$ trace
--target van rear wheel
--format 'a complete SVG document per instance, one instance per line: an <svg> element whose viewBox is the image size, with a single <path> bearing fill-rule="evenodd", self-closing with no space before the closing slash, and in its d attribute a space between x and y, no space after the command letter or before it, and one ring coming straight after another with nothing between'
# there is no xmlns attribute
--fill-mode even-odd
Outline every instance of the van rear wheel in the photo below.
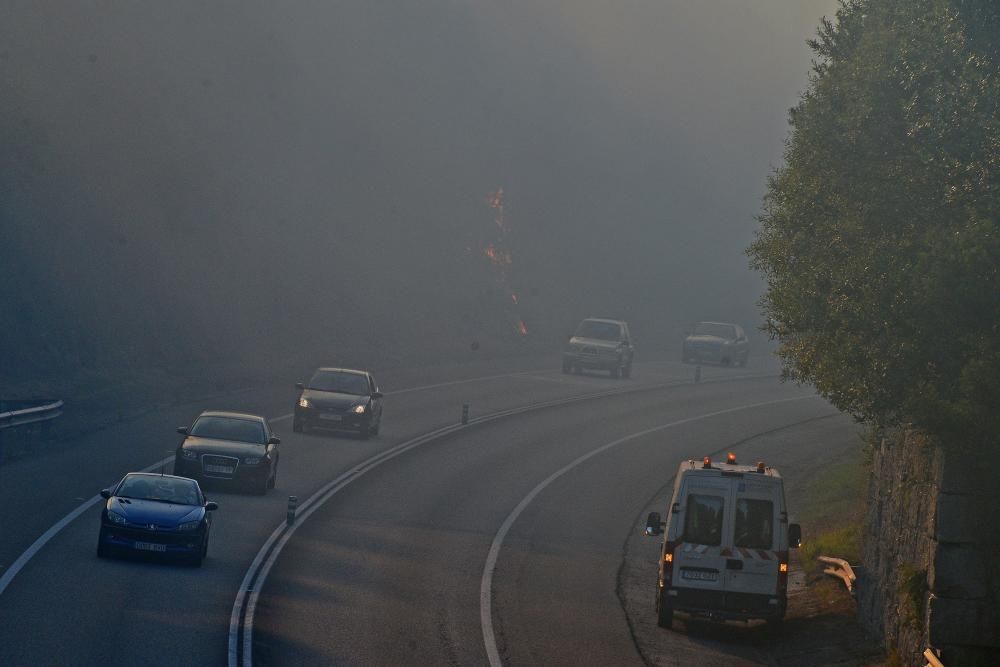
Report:
<svg viewBox="0 0 1000 667"><path fill-rule="evenodd" d="M662 591L657 592L657 623L660 628L672 629L673 619L673 607L663 598Z"/></svg>

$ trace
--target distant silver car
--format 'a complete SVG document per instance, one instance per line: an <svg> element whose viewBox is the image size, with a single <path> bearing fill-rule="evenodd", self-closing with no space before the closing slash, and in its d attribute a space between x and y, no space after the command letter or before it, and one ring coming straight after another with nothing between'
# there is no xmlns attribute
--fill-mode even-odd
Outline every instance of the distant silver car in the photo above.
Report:
<svg viewBox="0 0 1000 667"><path fill-rule="evenodd" d="M682 350L682 361L686 363L712 363L716 364L745 366L749 355L749 344L743 329L737 324L714 322L699 322L694 329L684 340Z"/></svg>
<svg viewBox="0 0 1000 667"><path fill-rule="evenodd" d="M584 319L569 340L562 356L562 373L580 372L584 369L608 370L613 378L629 378L631 373L634 351L628 326L624 321L599 318Z"/></svg>

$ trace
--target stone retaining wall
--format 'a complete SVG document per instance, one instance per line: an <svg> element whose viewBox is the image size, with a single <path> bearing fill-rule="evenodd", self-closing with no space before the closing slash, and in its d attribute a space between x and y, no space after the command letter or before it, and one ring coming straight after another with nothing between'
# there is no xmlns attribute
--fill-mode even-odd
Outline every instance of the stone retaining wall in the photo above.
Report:
<svg viewBox="0 0 1000 667"><path fill-rule="evenodd" d="M863 542L863 576L858 592L859 619L872 633L884 637L887 646L896 649L904 664L923 664L921 653L928 645L940 650L945 665L1000 665L1000 545L1000 452L996 446L985 451L967 452L937 447L916 431L903 430L884 440L874 453Z"/></svg>

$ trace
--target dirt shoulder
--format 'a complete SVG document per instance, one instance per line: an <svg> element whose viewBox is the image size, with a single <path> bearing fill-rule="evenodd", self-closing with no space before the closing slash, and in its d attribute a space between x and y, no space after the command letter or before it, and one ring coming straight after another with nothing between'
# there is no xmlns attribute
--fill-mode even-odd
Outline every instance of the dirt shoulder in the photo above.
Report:
<svg viewBox="0 0 1000 667"><path fill-rule="evenodd" d="M676 615L673 631L657 627L654 595L660 539L641 535L648 511L662 511L668 504L673 480L665 480L665 485L636 518L634 527L625 544L623 564L619 574L618 592L638 649L647 665L784 665L808 667L831 665L883 665L886 658L876 642L867 636L855 620L855 603L841 582L815 570L807 549L792 552L789 592L789 608L784 629L777 636L770 636L761 623L717 623ZM780 469L786 481L786 494L792 521L802 522L805 544L854 520L859 498L854 485L862 483L862 444L859 429L848 417L838 416L805 422L747 440L730 449L755 460L762 458Z"/></svg>

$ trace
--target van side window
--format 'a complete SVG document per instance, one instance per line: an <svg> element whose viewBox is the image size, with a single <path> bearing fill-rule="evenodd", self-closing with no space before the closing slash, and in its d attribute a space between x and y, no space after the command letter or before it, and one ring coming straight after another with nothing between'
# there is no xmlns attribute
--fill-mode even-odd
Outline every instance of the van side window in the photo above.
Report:
<svg viewBox="0 0 1000 667"><path fill-rule="evenodd" d="M691 543L717 546L721 544L724 502L722 497L696 494L689 494L682 541Z"/></svg>
<svg viewBox="0 0 1000 667"><path fill-rule="evenodd" d="M734 537L734 546L759 549L772 549L773 505L772 501L743 498L739 498L736 505Z"/></svg>

